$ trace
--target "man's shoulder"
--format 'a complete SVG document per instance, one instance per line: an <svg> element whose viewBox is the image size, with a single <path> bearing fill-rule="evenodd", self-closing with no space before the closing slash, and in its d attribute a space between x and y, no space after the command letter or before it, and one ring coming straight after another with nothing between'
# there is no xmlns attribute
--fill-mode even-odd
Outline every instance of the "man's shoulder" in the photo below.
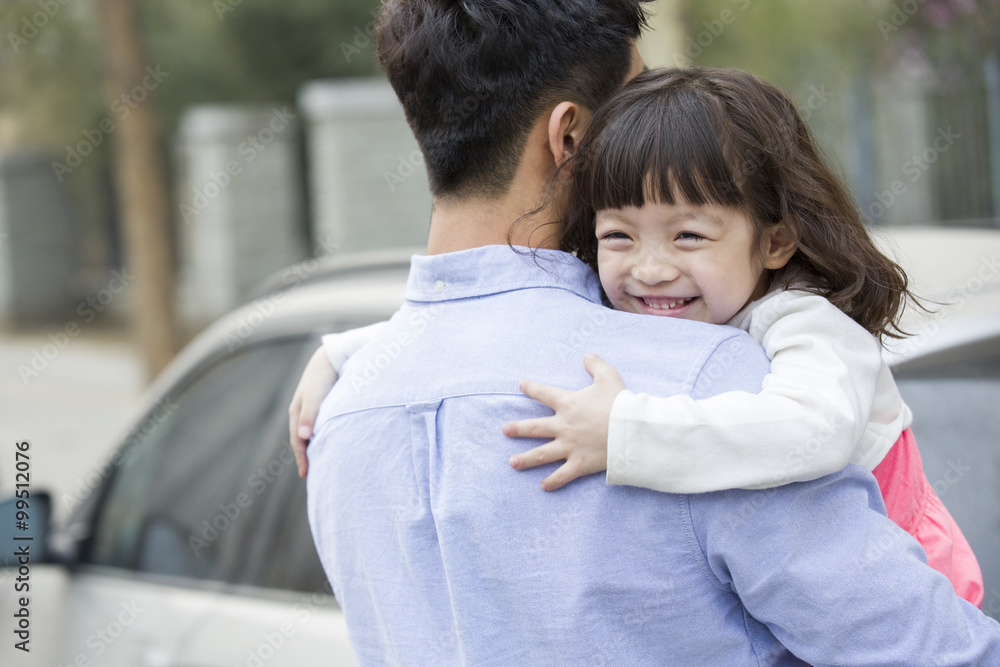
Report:
<svg viewBox="0 0 1000 667"><path fill-rule="evenodd" d="M518 381L528 379L569 389L581 388L592 382L583 365L583 355L593 352L618 369L629 388L658 395L686 394L738 390L758 391L768 364L761 348L744 333L735 328L618 312L563 289L520 289L483 297L427 304L408 302L373 341L349 360L334 391L340 411L401 404L466 395L517 393Z"/></svg>
<svg viewBox="0 0 1000 667"><path fill-rule="evenodd" d="M539 298L552 301L554 307L557 300L559 306L545 312L544 318L549 322L566 324L584 330L599 327L622 337L622 342L632 346L647 345L662 346L665 341L696 341L701 345L715 346L728 341L738 341L745 339L746 344L756 345L744 332L734 327L674 318L660 317L619 311L581 298L567 298L563 295L546 294L532 295L521 293L510 295L515 299Z"/></svg>
<svg viewBox="0 0 1000 667"><path fill-rule="evenodd" d="M541 317L536 316L529 335L516 315L493 328L505 339L503 347L512 355L548 354L557 365L582 371L583 354L595 353L617 369L632 391L657 395L680 393L706 395L737 390L757 392L770 365L763 350L746 332L728 326L617 311L572 295L546 294L511 294L508 312L521 310L542 313ZM550 376L554 385L560 370L554 367ZM550 362L540 360L535 366L547 370ZM470 326L491 326L480 321L470 321ZM584 372L579 379L586 383L590 379ZM535 375L526 375L531 379L546 380Z"/></svg>

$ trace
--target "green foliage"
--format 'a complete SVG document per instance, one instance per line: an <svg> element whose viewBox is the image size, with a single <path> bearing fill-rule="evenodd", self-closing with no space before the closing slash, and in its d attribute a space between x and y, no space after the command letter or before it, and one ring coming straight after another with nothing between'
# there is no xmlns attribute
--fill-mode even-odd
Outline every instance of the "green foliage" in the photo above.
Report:
<svg viewBox="0 0 1000 667"><path fill-rule="evenodd" d="M141 24L151 64L170 74L152 96L165 131L171 133L182 110L193 104L218 102L292 102L302 82L319 78L378 74L373 40L366 41L378 0L366 0L146 0L141 3ZM51 16L37 16L42 7L35 0L6 0L0 4L0 116L13 117L18 143L60 150L109 114L103 79L103 64L95 0L72 0L64 5L52 1L51 6L60 8ZM31 30L33 16L43 27Z"/></svg>
<svg viewBox="0 0 1000 667"><path fill-rule="evenodd" d="M56 147L67 143L104 113L103 82L99 59L99 44L89 14L71 3L49 18L35 2L21 1L0 3L0 112L14 127L15 140L19 143Z"/></svg>
<svg viewBox="0 0 1000 667"><path fill-rule="evenodd" d="M880 21L880 30L894 43L897 58L904 59L912 52L919 52L925 65L934 69L939 79L946 81L965 71L978 69L986 55L1000 43L1000 3L996 0L930 0L911 16L895 7L886 20Z"/></svg>
<svg viewBox="0 0 1000 667"><path fill-rule="evenodd" d="M226 101L271 102L293 102L298 89L305 81L321 78L378 74L373 39L358 53L344 54L343 44L353 45L359 30L367 39L366 28L370 31L377 0L243 0L238 4L233 0L173 0L168 3L149 0L144 5L144 26L152 59L178 74L161 102L165 122L169 127L184 108L196 103Z"/></svg>
<svg viewBox="0 0 1000 667"><path fill-rule="evenodd" d="M820 2L803 2L799 0L700 0L686 3L688 33L695 39L727 10L735 17L718 36L712 35L712 41L695 60L695 64L742 68L753 72L791 92L803 87L804 83L848 79L859 70L871 66L882 40L876 23L886 3L831 0Z"/></svg>

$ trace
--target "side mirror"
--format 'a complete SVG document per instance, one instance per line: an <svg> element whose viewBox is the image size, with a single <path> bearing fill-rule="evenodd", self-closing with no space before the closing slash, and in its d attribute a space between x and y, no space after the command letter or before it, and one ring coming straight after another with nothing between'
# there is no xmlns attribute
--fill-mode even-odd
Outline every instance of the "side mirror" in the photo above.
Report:
<svg viewBox="0 0 1000 667"><path fill-rule="evenodd" d="M28 562L38 564L48 561L49 552L48 544L51 515L51 496L46 492L38 492L26 497L11 497L0 503L0 567L18 567Z"/></svg>

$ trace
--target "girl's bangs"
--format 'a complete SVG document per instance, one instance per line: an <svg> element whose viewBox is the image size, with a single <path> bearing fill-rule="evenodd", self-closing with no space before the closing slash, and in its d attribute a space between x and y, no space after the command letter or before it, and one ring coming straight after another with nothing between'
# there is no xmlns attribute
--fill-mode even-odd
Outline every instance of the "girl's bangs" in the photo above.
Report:
<svg viewBox="0 0 1000 667"><path fill-rule="evenodd" d="M749 172L734 147L732 139L723 135L725 126L713 105L691 94L657 95L644 95L622 108L596 134L584 164L580 193L595 210L643 206L648 202L653 203L702 205L707 204L742 207L746 200L741 189Z"/></svg>

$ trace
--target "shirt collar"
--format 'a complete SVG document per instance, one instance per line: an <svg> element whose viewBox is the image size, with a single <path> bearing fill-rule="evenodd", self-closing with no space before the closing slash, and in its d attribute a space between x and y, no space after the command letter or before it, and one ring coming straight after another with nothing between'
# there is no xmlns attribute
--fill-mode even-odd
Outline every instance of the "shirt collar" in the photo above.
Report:
<svg viewBox="0 0 1000 667"><path fill-rule="evenodd" d="M426 256L416 255L412 257L405 298L412 302L437 302L474 297L480 297L515 290L545 287L565 289L593 302L601 303L600 281L589 267L571 254L560 251L503 245L489 245L450 253Z"/></svg>

